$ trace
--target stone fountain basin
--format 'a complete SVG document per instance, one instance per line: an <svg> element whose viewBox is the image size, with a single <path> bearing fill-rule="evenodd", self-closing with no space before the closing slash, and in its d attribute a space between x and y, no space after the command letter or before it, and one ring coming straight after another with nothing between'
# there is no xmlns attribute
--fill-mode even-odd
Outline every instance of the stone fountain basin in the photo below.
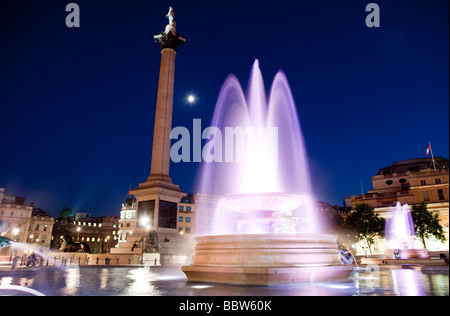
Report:
<svg viewBox="0 0 450 316"><path fill-rule="evenodd" d="M304 198L300 195L274 192L275 193L265 193L245 194L233 195L222 198L221 203L226 207L234 211L243 213L260 212L268 212L283 213L291 211L301 206L304 202Z"/></svg>
<svg viewBox="0 0 450 316"><path fill-rule="evenodd" d="M202 236L196 238L195 252L192 258L192 265L211 266L271 267L290 266L310 266L338 264L340 262L336 240L336 236L328 235L298 234L240 234L236 235Z"/></svg>
<svg viewBox="0 0 450 316"><path fill-rule="evenodd" d="M347 265L342 265L339 258L336 236L330 235L304 234L239 234L235 235L202 236L196 238L196 243L191 265L182 267L189 281L200 282L223 283L255 285L264 285L341 280L347 279L353 268Z"/></svg>

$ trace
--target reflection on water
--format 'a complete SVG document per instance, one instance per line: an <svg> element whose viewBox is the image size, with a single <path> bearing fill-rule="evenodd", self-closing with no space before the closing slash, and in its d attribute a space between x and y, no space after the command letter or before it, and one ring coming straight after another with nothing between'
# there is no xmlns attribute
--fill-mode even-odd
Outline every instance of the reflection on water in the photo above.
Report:
<svg viewBox="0 0 450 316"><path fill-rule="evenodd" d="M425 274L415 270L407 269L383 270L367 269L353 272L348 282L339 282L270 286L245 286L195 283L188 283L183 273L177 267L155 268L150 269L122 267L108 268L75 266L64 270L50 267L41 267L36 269L34 274L26 274L16 273L9 275L4 271L0 276L0 295L36 295L40 294L56 296L67 295L79 295L84 296L99 295L130 295L175 296L181 295L192 296L248 296L271 296L275 295L290 296L298 296L302 295L319 296L383 295L392 296L449 296L449 274Z"/></svg>

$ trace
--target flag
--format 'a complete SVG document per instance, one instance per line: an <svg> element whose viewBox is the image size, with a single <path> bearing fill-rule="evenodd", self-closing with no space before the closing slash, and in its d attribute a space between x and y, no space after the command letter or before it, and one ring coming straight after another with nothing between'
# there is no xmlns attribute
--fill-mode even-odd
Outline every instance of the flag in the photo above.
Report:
<svg viewBox="0 0 450 316"><path fill-rule="evenodd" d="M431 148L431 144L429 143L428 147L427 147L425 155L427 155L428 156L430 152Z"/></svg>

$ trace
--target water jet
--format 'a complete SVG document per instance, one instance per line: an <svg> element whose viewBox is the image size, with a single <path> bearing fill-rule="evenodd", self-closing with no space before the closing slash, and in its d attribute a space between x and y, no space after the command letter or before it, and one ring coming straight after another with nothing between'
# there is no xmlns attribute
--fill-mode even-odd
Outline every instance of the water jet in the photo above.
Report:
<svg viewBox="0 0 450 316"><path fill-rule="evenodd" d="M314 211L309 171L304 142L295 104L285 74L280 70L276 75L267 101L258 60L255 60L251 73L247 98L236 77L230 75L225 81L220 92L211 124L220 132L230 128L243 130L250 129L260 131L245 140L246 153L243 161L227 160L232 162L220 163L226 159L209 162L202 161L198 191L218 199L214 222L210 234L197 237L191 265L181 267L188 281L253 285L265 285L342 280L346 280L353 269L352 265L343 265L340 260L336 236L323 234ZM231 145L235 148L243 144L237 141ZM218 138L213 135L210 141L213 145Z"/></svg>

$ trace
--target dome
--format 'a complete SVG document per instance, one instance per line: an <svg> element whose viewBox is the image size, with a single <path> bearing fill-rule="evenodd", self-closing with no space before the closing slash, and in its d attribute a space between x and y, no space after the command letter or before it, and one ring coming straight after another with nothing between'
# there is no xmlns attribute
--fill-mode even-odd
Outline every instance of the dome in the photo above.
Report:
<svg viewBox="0 0 450 316"><path fill-rule="evenodd" d="M58 217L74 217L74 215L72 209L71 210L70 206L68 206L60 212L60 216Z"/></svg>

